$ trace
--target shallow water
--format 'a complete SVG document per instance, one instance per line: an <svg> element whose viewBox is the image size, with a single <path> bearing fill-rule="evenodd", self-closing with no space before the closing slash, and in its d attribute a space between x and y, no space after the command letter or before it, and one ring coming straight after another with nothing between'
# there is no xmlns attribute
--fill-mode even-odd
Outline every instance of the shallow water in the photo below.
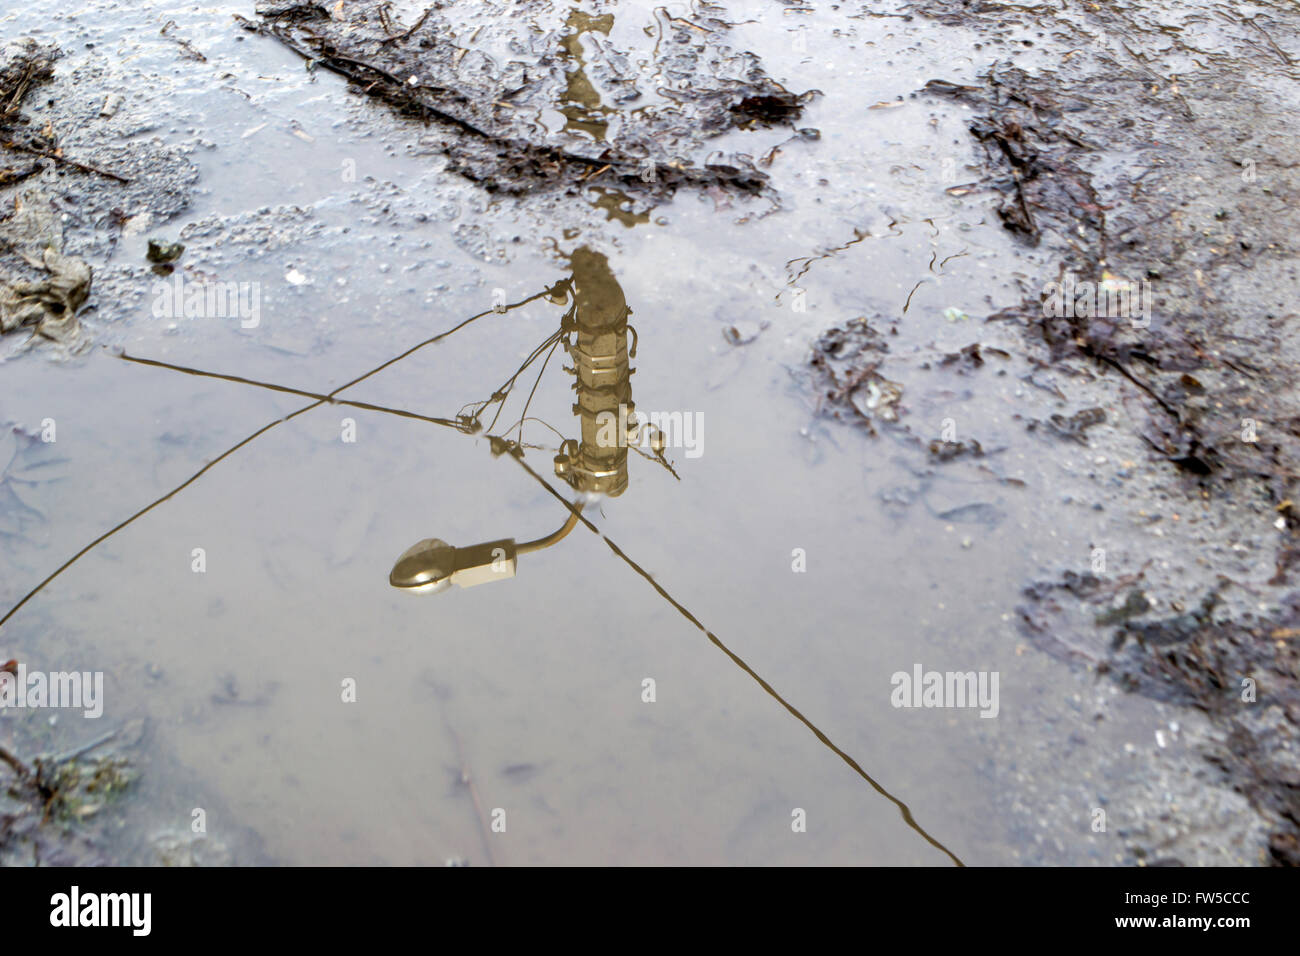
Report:
<svg viewBox="0 0 1300 956"><path fill-rule="evenodd" d="M6 361L3 418L30 426L53 417L70 474L38 491L48 520L4 544L2 603L10 605L88 542L174 488L232 445L314 400L119 360L113 351L325 394L471 315L482 317L338 396L447 419L495 392L559 326L565 309L543 298L496 313L572 276L575 249L601 252L638 336L630 390L638 408L702 421L698 458L669 446L665 465L631 453L624 492L584 508L585 523L549 549L521 556L513 579L426 597L399 593L387 579L398 554L426 536L457 544L540 537L563 525L576 494L557 478L552 460L562 440L582 437L565 353L552 355L516 433L540 360L521 376L492 433L524 440L523 466L480 435L366 408L324 404L275 426L86 555L27 604L0 633L0 657L107 673L106 725L149 717L153 759L129 811L144 830L186 827L196 806L237 862L420 864L462 857L480 863L999 863L1021 858L1007 809L1006 756L1043 748L1035 730L1083 687L1076 675L1018 645L1009 613L1046 554L1088 553L1086 524L1042 518L1059 469L1087 468L1088 449L1056 449L1025 433L1023 417L1046 417L1059 403L1028 383L1015 331L981 323L1039 263L1015 247L982 197L945 195L970 157L963 107L910 96L929 79L970 80L979 67L961 30L916 20L728 3L732 39L792 90L821 89L800 122L821 139L788 143L768 170L783 205L687 191L643 216L611 208L608 192L492 201L419 145L421 132L265 38L241 33L229 18L252 5L219 3L179 16L151 3L35 6L8 17L4 31L56 38L68 53L59 70L102 62L132 109L160 113L153 136L190 147L201 177L190 207L173 221L122 239L98 273L142 260L147 236L183 237L186 267L228 281L260 283L260 323L153 315L153 278L136 273L137 304L101 304L85 321L100 348L65 362L37 353ZM904 422L925 442L949 419L999 455L933 469L922 447L820 417L805 368L811 342L825 329L862 315L893 335L885 376L903 385ZM890 705L891 674L924 668L1000 672L1000 717L984 721L975 710L899 710ZM937 358L978 341L1012 353L977 376L936 368ZM609 42L645 43L651 9L620 7ZM731 133L727 145L759 157L790 132ZM1065 838L1087 858L1086 809ZM72 743L100 730L61 715ZM188 37L207 61L184 57L173 37ZM757 338L734 346L724 334L731 325ZM791 833L794 809L807 811L807 833ZM507 832L483 833L500 807Z"/></svg>

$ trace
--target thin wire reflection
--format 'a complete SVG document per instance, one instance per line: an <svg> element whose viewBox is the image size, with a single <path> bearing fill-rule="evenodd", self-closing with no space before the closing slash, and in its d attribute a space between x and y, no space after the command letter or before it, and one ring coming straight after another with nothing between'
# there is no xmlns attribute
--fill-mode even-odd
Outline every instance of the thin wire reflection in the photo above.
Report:
<svg viewBox="0 0 1300 956"><path fill-rule="evenodd" d="M93 549L190 486L211 469L274 428L326 404L338 404L451 428L466 435L482 432L480 416L495 403L499 406L487 430L490 434L518 377L549 347L548 358L561 341L562 333L551 334L487 400L465 406L454 419L429 416L402 409L338 398L340 394L432 344L489 315L502 314L543 297L553 297L569 280L562 280L546 290L512 304L481 312L414 346L330 392L320 393L237 376L190 368L158 360L118 354L126 362L314 399L311 403L265 425L213 458L187 479L87 544L26 594L0 620L0 628L43 589ZM580 523L603 540L611 551L702 633L712 643L880 795L897 807L906 825L960 867L966 864L917 822L907 804L886 789L742 659L599 528L582 511L582 502L572 503L526 462L521 427L528 418L527 409L546 366L544 362L519 421L506 430L507 434L518 426L520 439L516 441L489 434L494 454L505 452L569 511L569 519L557 532L519 546L510 541L515 554L538 550L556 542ZM419 589L439 590L452 585L452 571L439 578L399 585ZM408 553L422 546L457 550L436 539L427 539L408 549ZM672 470L660 457L655 460Z"/></svg>

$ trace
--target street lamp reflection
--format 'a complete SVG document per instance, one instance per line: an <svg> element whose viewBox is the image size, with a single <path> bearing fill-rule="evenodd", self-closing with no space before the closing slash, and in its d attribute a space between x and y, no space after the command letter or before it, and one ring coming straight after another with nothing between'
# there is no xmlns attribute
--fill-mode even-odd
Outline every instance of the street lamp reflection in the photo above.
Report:
<svg viewBox="0 0 1300 956"><path fill-rule="evenodd" d="M467 587L515 577L519 555L541 550L562 540L578 523L583 504L597 496L618 497L628 488L628 448L637 442L639 429L633 418L622 441L601 440L601 426L611 415L624 422L633 414L630 361L636 354L636 332L627 324L631 311L604 255L582 246L569 257L572 275L552 288L551 301L569 306L560 323L558 337L571 361L577 399L571 410L579 417L581 439L565 438L554 460L554 473L580 494L566 522L550 535L518 545L512 537L459 548L437 538L424 538L401 554L390 573L390 585L414 593L439 593L453 586ZM511 446L494 436L494 453ZM657 451L663 447L652 438L651 445Z"/></svg>

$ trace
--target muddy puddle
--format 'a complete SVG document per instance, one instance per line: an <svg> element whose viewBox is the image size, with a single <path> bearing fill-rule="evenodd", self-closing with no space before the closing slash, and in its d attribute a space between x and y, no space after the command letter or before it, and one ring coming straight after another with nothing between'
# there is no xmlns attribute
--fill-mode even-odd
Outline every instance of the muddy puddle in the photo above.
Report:
<svg viewBox="0 0 1300 956"><path fill-rule="evenodd" d="M104 715L13 709L0 714L0 742L17 755L64 752L125 727L102 751L135 766L127 796L90 814L94 852L113 862L345 864L891 864L1132 863L1174 854L1189 862L1256 863L1263 826L1231 789L1205 791L1191 740L1214 732L1199 711L1133 694L1025 638L1017 613L1026 583L1089 567L1112 514L1164 506L1112 490L1145 453L1116 423L1125 407L1116 381L1043 361L1017 322L984 320L1038 288L1057 258L1008 230L971 147L972 102L923 93L932 79L974 86L997 53L978 29L893 8L785 4L537 5L513 22L497 4L441 19L465 51L429 89L466 70L491 95L524 88L523 103L472 115L475 125L535 151L486 156L406 104L357 92L367 78L307 65L246 2L174 13L164 4L93 2L75 8L40 3L0 18L5 34L56 43L64 54L25 108L34 125L54 122L64 151L132 179L130 185L54 165L4 194L54 198L68 249L95 270L74 345L6 335L1 416L14 453L1 482L3 608L26 601L0 629L0 654L34 670L104 672ZM654 115L700 74L799 96L799 117L766 116L755 102L708 138L685 126L663 155L609 152L608 142L656 143ZM997 674L993 706L899 708L891 677L914 670ZM392 4L365 28L395 36L418 25L423 4ZM35 863L54 838L28 828L4 847L6 862ZM707 36L687 63L659 46L676 30ZM487 188L527 159L536 189ZM1177 542L1152 553L1175 575L1185 552ZM330 24L331 7L282 22ZM442 593L409 595L393 585L440 584ZM1137 536L1110 553L1147 557ZM629 432L620 405L649 421Z"/></svg>

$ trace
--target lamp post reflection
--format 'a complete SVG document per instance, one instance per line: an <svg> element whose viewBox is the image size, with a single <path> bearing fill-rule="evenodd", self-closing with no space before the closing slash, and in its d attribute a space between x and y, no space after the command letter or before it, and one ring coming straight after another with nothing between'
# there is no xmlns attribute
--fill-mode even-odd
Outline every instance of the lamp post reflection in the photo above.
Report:
<svg viewBox="0 0 1300 956"><path fill-rule="evenodd" d="M631 361L636 355L636 332L627 322L632 311L604 255L582 246L569 257L572 274L551 288L551 301L569 306L560 323L558 337L571 361L577 398L571 409L578 417L580 438L565 438L554 460L554 473L579 493L566 522L552 534L520 544L510 537L459 548L437 538L425 538L407 549L396 561L389 578L391 586L417 593L438 593L454 585L470 587L515 576L519 556L548 548L564 538L580 520L581 507L594 496L619 497L629 485L628 449L643 438L635 417L631 391ZM647 436L656 454L662 453L663 436L654 431ZM492 437L493 452L519 447Z"/></svg>

